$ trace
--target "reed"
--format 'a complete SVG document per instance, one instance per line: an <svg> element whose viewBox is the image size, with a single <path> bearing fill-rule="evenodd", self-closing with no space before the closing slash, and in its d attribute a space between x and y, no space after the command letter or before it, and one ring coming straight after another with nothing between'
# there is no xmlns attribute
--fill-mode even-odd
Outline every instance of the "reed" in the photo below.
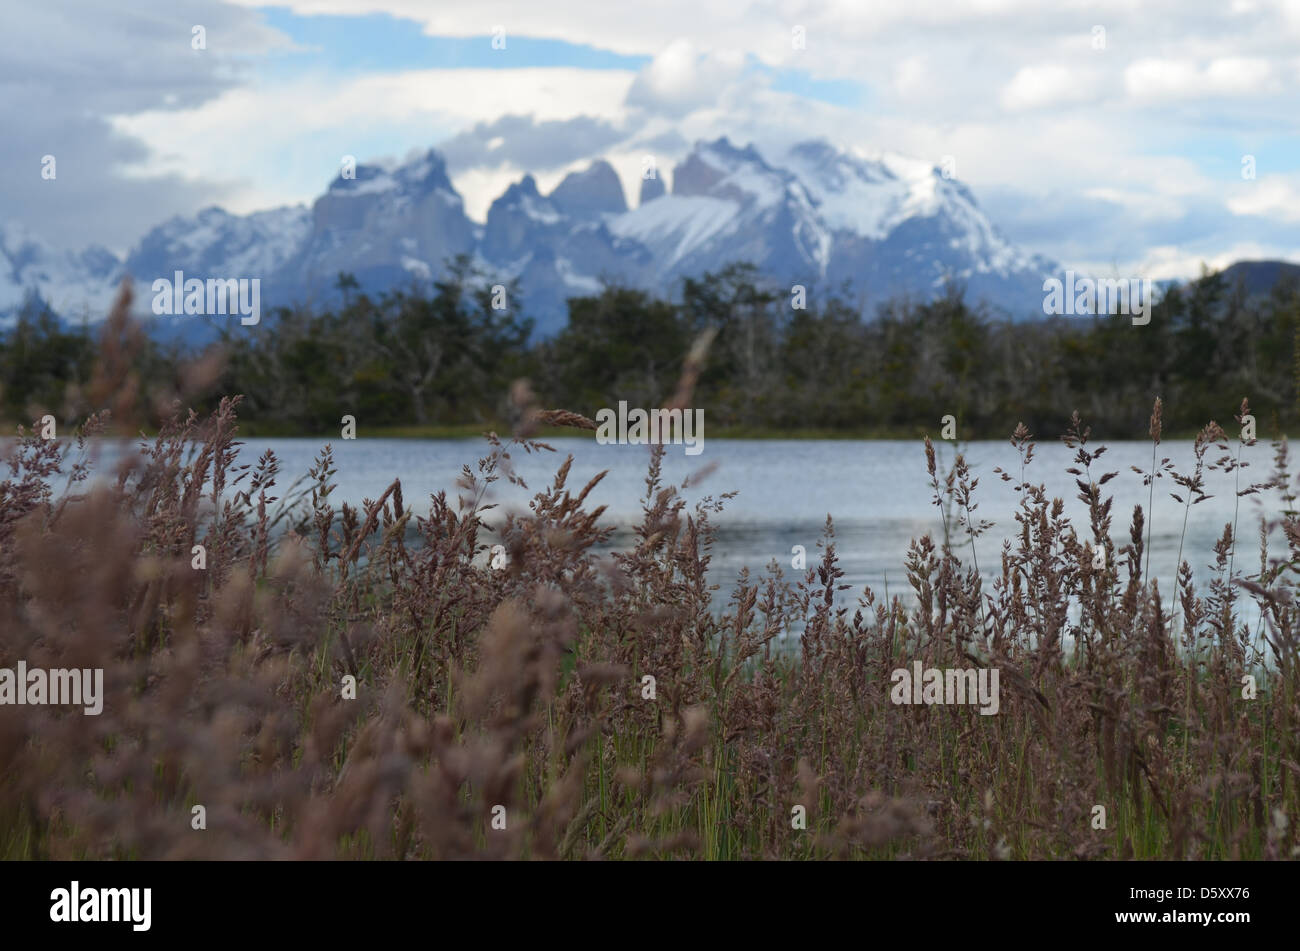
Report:
<svg viewBox="0 0 1300 951"><path fill-rule="evenodd" d="M409 505L414 487L395 481L358 508L334 502L329 446L306 477L283 492L274 455L243 462L233 398L205 419L169 409L158 434L111 480L91 483L91 440L15 439L0 490L0 666L103 667L104 714L50 706L0 706L0 855L9 858L374 858L1025 859L1294 858L1300 766L1294 580L1300 565L1300 519L1289 509L1272 513L1287 547L1250 574L1236 572L1234 525L1215 549L1220 575L1202 599L1182 577L1183 643L1142 558L1150 553L1150 510L1134 510L1127 544L1115 549L1097 448L1077 415L1068 433L1091 523L1081 534L1033 478L1033 437L1020 425L1011 438L1021 457L1018 512L990 586L948 538L915 538L906 556L913 605L863 590L847 605L829 518L818 562L799 577L742 571L719 611L709 566L725 494L688 507L651 452L635 543L610 557L600 554L613 532L588 498L602 477L571 487L565 459L548 485L530 490L511 466L516 454L552 451L527 432L540 423L589 428L579 415L540 410L520 387L515 436L489 436L484 457L464 470L460 492ZM1002 672L1000 711L983 717L975 706L895 705L889 673L919 660L927 667L995 666ZM936 506L956 509L968 535L993 528L974 518L976 480L965 464L945 481L926 447ZM507 516L495 537L484 520L502 481L532 495L528 513ZM1257 639L1239 611L1249 598L1265 625ZM113 417L96 415L78 436L105 432ZM1243 676L1258 678L1257 699L1242 699ZM193 806L206 808L206 830L192 829ZM1256 491L1295 494L1275 479ZM206 567L193 568L193 546L204 546ZM1106 828L1093 828L1096 805L1106 808ZM1199 491L1201 453L1186 490ZM1095 568L1098 545L1116 553ZM689 379L673 400L689 406ZM493 568L492 544L508 556Z"/></svg>

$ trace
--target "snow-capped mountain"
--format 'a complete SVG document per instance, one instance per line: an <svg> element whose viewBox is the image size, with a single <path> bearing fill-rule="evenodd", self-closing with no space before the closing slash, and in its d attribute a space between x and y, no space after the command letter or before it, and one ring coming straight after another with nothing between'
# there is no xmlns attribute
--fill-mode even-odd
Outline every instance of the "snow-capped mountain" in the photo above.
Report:
<svg viewBox="0 0 1300 951"><path fill-rule="evenodd" d="M10 322L29 298L42 300L69 321L89 320L97 321L106 316L123 273L122 262L106 248L92 246L78 252L57 252L16 222L0 223L0 328Z"/></svg>
<svg viewBox="0 0 1300 951"><path fill-rule="evenodd" d="M541 196L531 175L511 187L490 206L478 254L490 271L504 277L517 278L527 299L527 312L538 319L538 332L546 336L562 327L566 314L564 302L568 297L599 293L604 277L617 278L641 285L654 273L654 260L646 247L623 240L611 231L611 225L627 215L621 185L612 167L599 160L584 172L569 174L549 196Z"/></svg>
<svg viewBox="0 0 1300 951"><path fill-rule="evenodd" d="M125 265L126 272L141 278L148 275L168 277L172 271L181 270L195 276L224 272L253 276L271 275L282 269L296 249L302 246L310 232L311 214L305 207L295 206L241 216L232 215L217 207L205 209L192 218L176 217L153 229L128 256Z"/></svg>
<svg viewBox="0 0 1300 951"><path fill-rule="evenodd" d="M831 233L819 216L807 188L789 171L769 166L752 146L740 151L724 139L696 149L674 169L672 193L661 196L614 220L610 227L616 235L648 247L666 278L713 269L735 261L751 261L765 274L778 279L823 277L831 249Z"/></svg>
<svg viewBox="0 0 1300 951"><path fill-rule="evenodd" d="M415 281L424 282L437 277L445 260L474 250L477 236L473 223L465 216L461 197L450 183L442 157L432 150L418 160L391 170L371 165L357 165L354 177L338 176L313 206L306 237L282 267L276 270L270 284L284 296L315 300L330 295L339 272L353 273L364 290L375 293Z"/></svg>
<svg viewBox="0 0 1300 951"><path fill-rule="evenodd" d="M971 300L985 300L1020 318L1041 312L1043 277L1059 269L1051 262L1016 249L987 219L966 187L928 164L892 155L867 158L838 149L824 141L804 142L774 156L721 139L700 143L673 168L670 189L659 177L642 180L638 206L629 209L619 177L609 163L598 159L544 196L528 174L492 203L483 226L470 220L436 150L399 166L358 165L354 175L337 177L311 208L283 208L240 217L212 207L191 218L175 218L153 229L121 264L102 248L62 257L11 231L0 231L0 314L30 287L57 306L84 294L88 306L103 310L123 272L145 285L182 269L187 276L261 278L264 305L333 301L338 272L351 272L369 294L432 281L454 255L468 254L499 280L517 278L540 335L550 335L565 325L567 297L597 292L608 279L667 293L681 279L747 261L773 281L838 288L848 285L867 308L897 295L928 300L951 278L965 285Z"/></svg>

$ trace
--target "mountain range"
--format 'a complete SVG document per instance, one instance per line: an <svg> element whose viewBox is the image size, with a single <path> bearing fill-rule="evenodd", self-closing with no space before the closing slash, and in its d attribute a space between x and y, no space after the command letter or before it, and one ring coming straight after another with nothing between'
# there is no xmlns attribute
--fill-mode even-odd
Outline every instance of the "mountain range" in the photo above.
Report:
<svg viewBox="0 0 1300 951"><path fill-rule="evenodd" d="M895 296L930 299L951 279L965 287L968 299L985 301L1019 320L1042 314L1043 278L1061 272L1058 264L1014 247L982 212L968 188L931 165L892 154L864 158L820 140L804 142L771 156L722 138L697 144L672 170L671 187L659 176L642 179L636 207L629 207L620 179L608 161L596 160L544 195L529 173L493 201L483 224L470 219L436 149L399 165L362 164L333 180L311 207L284 207L241 216L213 207L157 225L121 260L102 247L59 253L19 226L0 227L0 317L14 315L25 297L35 293L65 318L102 318L123 275L136 279L143 309L152 280L183 271L187 278L261 278L263 307L294 303L333 304L339 271L352 273L367 294L429 283L455 255L468 255L496 280L519 278L525 314L536 318L536 333L547 337L565 325L567 297L592 294L611 280L669 294L682 278L720 270L729 263L748 262L773 281L849 291L864 310ZM156 318L190 323L193 318Z"/></svg>

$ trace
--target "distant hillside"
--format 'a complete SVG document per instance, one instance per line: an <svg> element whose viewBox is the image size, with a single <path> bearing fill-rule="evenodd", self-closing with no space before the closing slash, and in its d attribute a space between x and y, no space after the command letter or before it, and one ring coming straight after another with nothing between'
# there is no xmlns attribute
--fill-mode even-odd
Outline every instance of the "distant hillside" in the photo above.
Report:
<svg viewBox="0 0 1300 951"><path fill-rule="evenodd" d="M1283 281L1300 283L1300 265L1281 261L1266 260L1264 261L1242 261L1235 263L1224 270L1223 275L1229 287L1235 287L1239 281L1243 283L1246 291L1250 295L1270 293L1276 285Z"/></svg>

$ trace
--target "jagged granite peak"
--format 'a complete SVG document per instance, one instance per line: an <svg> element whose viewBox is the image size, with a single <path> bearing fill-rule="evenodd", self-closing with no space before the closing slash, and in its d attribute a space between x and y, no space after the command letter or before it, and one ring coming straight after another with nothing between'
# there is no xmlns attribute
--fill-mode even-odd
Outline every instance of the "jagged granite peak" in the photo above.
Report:
<svg viewBox="0 0 1300 951"><path fill-rule="evenodd" d="M493 206L512 207L518 206L530 199L541 200L541 196L534 177L531 173L526 173L519 182L513 183L493 202Z"/></svg>
<svg viewBox="0 0 1300 951"><path fill-rule="evenodd" d="M498 279L520 279L525 314L536 319L536 334L546 337L564 326L569 296L596 293L608 279L670 295L684 276L698 276L738 262L753 263L768 280L839 289L847 282L866 311L893 296L930 299L951 279L964 284L972 300L985 300L1021 319L1041 314L1042 280L1059 269L1051 261L1022 252L989 221L966 186L928 163L888 153L865 155L822 140L805 141L781 150L735 145L726 137L697 143L675 166L670 192L661 178L641 180L639 206L628 210L618 174L603 159L565 177L549 195L542 195L532 174L524 174L491 203L484 225L472 223L436 149L401 164L361 163L354 177L337 176L313 205L236 216L216 207L167 221L144 236L123 267L140 281L169 275L178 268L195 277L262 277L264 306L335 303L338 272L353 273L366 293L376 294L438 279L450 258L466 253ZM55 254L0 230L0 315L33 288L47 294L62 287L107 305L113 293L103 275L119 270L107 253Z"/></svg>
<svg viewBox="0 0 1300 951"><path fill-rule="evenodd" d="M697 142L692 152L675 167L673 175L673 195L680 196L718 195L720 189L725 192L727 188L724 183L738 172L746 169L762 174L775 172L752 145L740 150L724 136L712 142Z"/></svg>
<svg viewBox="0 0 1300 951"><path fill-rule="evenodd" d="M448 260L460 254L473 254L477 236L473 224L464 213L463 200L447 176L445 161L437 150L430 150L409 163L391 168L378 165L357 165L355 179L336 177L328 191L313 204L309 234L297 252L283 267L275 284L280 291L307 300L330 300L339 272L352 273L365 290L376 293L436 277Z"/></svg>
<svg viewBox="0 0 1300 951"><path fill-rule="evenodd" d="M642 206L666 194L666 190L662 180L657 176L649 178L643 178L641 184L638 205Z"/></svg>
<svg viewBox="0 0 1300 951"><path fill-rule="evenodd" d="M767 163L753 145L739 150L724 137L709 143L697 142L693 151L674 169L672 194L642 206L611 223L611 229L619 236L645 244L673 277L717 267L746 260L780 279L796 274L803 280L824 276L829 252L829 235L817 216L810 196L792 174Z"/></svg>
<svg viewBox="0 0 1300 951"><path fill-rule="evenodd" d="M606 214L620 214L627 211L627 204L621 183L612 165L603 159L592 162L586 170L568 174L548 197L551 203L560 213L576 219L595 220Z"/></svg>
<svg viewBox="0 0 1300 951"><path fill-rule="evenodd" d="M527 174L517 183L511 184L502 195L493 202L489 209L480 249L482 256L494 264L508 266L519 263L520 259L535 251L556 228L565 228L570 223L550 199L541 195L532 174Z"/></svg>
<svg viewBox="0 0 1300 951"><path fill-rule="evenodd" d="M434 191L439 189L449 192L455 191L447 174L445 160L436 150L431 149L413 161L393 167L381 164L357 164L349 176L342 170L329 185L328 192L345 196L357 196L378 194L391 191L400 191L405 193Z"/></svg>

